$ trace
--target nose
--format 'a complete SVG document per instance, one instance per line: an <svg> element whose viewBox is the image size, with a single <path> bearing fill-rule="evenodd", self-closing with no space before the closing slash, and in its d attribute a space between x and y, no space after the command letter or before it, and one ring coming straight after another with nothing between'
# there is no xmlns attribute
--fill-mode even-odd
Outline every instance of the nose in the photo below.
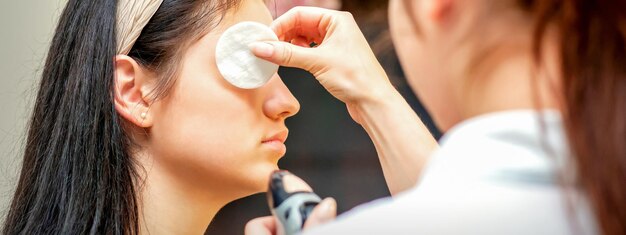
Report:
<svg viewBox="0 0 626 235"><path fill-rule="evenodd" d="M277 74L275 74L273 78L265 85L264 89L267 89L267 95L265 101L263 105L263 111L266 116L273 120L283 120L296 114L300 110L300 105L296 98L292 94Z"/></svg>

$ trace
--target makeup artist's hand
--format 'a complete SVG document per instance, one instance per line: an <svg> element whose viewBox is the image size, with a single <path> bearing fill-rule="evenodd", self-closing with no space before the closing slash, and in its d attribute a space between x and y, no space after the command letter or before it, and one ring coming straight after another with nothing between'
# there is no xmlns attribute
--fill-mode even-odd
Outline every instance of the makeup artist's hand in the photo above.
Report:
<svg viewBox="0 0 626 235"><path fill-rule="evenodd" d="M316 78L331 94L345 103L352 118L364 127L376 147L386 181L392 195L411 188L416 185L421 174L421 170L431 155L438 147L438 143L410 106L391 84L384 70L380 65L361 31L350 13L311 7L296 7L274 21L271 26L281 41L253 43L250 47L256 56L283 66L300 68L311 72ZM310 44L317 44L312 49Z"/></svg>
<svg viewBox="0 0 626 235"><path fill-rule="evenodd" d="M336 201L332 198L326 198L317 206L315 208L306 222L304 226L304 230L306 230L317 226L333 220L336 216L336 208L337 210ZM277 227L276 218L272 216L267 216L254 219L250 221L246 224L245 231L245 235L275 235L277 232Z"/></svg>
<svg viewBox="0 0 626 235"><path fill-rule="evenodd" d="M364 103L381 101L397 94L395 88L391 85L385 72L376 58L364 36L350 13L312 7L295 7L274 21L271 26L281 41L277 42L263 42L250 44L252 51L257 56L282 66L301 68L312 73L321 84L334 96L347 104L355 121L361 123L358 117L356 108ZM309 47L312 44L317 44L313 48Z"/></svg>

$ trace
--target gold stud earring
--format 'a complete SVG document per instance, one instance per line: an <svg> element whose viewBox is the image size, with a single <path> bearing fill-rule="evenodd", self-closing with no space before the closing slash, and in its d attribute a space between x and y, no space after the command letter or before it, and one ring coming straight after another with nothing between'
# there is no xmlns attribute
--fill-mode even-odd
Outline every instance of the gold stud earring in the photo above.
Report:
<svg viewBox="0 0 626 235"><path fill-rule="evenodd" d="M147 113L146 112L142 112L140 115L142 119L145 119L147 115Z"/></svg>

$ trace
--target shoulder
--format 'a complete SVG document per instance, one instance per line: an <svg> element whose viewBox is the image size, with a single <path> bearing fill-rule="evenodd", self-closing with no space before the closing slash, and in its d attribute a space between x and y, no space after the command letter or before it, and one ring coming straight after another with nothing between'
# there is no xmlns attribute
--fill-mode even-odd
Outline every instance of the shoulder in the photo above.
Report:
<svg viewBox="0 0 626 235"><path fill-rule="evenodd" d="M396 197L383 199L359 207L341 216L334 222L312 231L312 234L351 234L355 233L372 234L561 234L571 234L568 212L564 194L555 179L556 167L552 158L542 151L540 139L536 135L525 130L495 131L488 131L490 122L481 122L481 126L473 125L445 139L440 150L436 152L427 166L421 182L415 188Z"/></svg>
<svg viewBox="0 0 626 235"><path fill-rule="evenodd" d="M424 190L417 188L393 198L381 199L354 209L341 216L334 222L313 230L311 234L415 234L419 233L426 234L569 234L567 218L559 195L554 189L546 188L539 190L526 190L522 188L506 187L481 183L475 183L465 187L431 190Z"/></svg>

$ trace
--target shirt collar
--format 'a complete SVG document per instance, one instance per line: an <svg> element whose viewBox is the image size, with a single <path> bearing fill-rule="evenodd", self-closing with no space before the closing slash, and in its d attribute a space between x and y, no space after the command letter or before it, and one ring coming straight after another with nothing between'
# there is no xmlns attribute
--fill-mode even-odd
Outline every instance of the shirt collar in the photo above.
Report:
<svg viewBox="0 0 626 235"><path fill-rule="evenodd" d="M458 124L452 128L444 135L440 141L440 145L444 147L449 144L466 142L470 140L483 139L487 138L495 141L520 145L525 145L529 148L546 150L548 155L556 156L560 158L559 163L563 161L562 156L567 156L568 152L566 140L563 129L561 114L559 110L529 110L519 110L496 112L473 117Z"/></svg>

